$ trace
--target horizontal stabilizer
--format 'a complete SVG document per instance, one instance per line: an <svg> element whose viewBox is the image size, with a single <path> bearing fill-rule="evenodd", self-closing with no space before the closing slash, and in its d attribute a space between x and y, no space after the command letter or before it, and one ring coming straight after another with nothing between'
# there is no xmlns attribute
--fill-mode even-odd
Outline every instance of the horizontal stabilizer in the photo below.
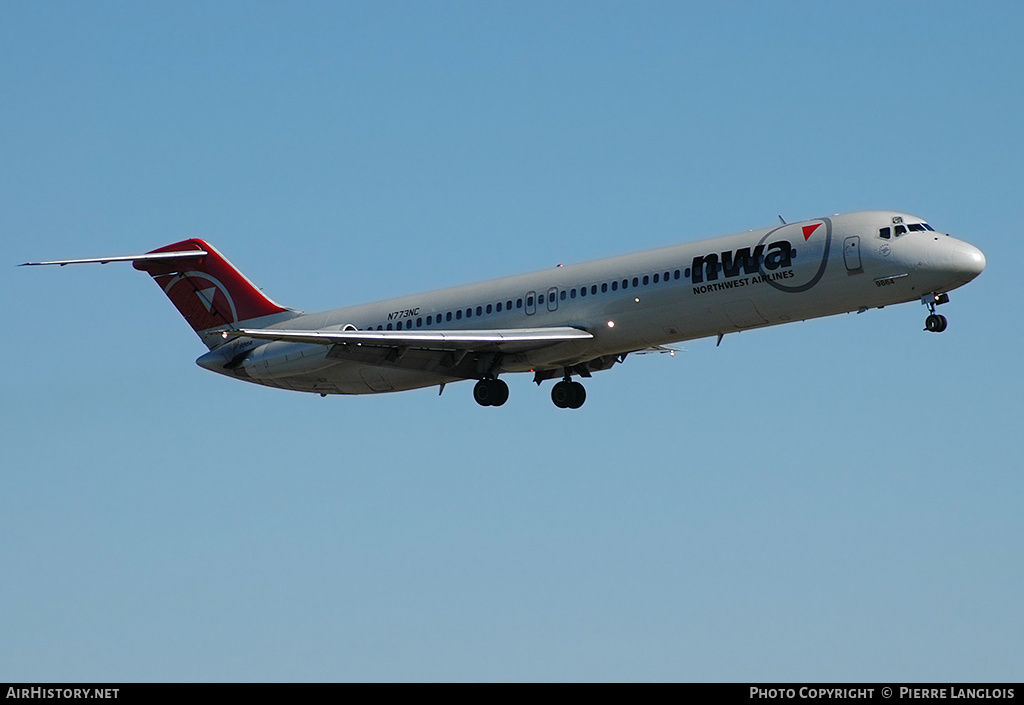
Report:
<svg viewBox="0 0 1024 705"><path fill-rule="evenodd" d="M222 331L223 338L245 337L287 342L328 345L342 344L387 347L400 347L453 350L526 350L560 342L584 340L594 338L591 333L572 327L553 327L547 328L495 329L489 330L388 331L356 330L342 331L257 329L239 329Z"/></svg>
<svg viewBox="0 0 1024 705"><path fill-rule="evenodd" d="M105 264L110 262L167 261L186 258L196 258L210 254L204 250L191 250L186 251L151 253L136 255L106 257L38 262L27 262L18 266L36 266L55 265L64 266L70 264L96 263Z"/></svg>
<svg viewBox="0 0 1024 705"><path fill-rule="evenodd" d="M134 268L150 275L192 328L210 349L224 341L217 333L227 327L234 327L245 321L263 320L249 325L267 325L300 315L272 301L212 246L203 240L193 238L171 244L143 254L33 262L25 262L22 266L31 266L121 262L131 262ZM267 316L278 316L268 321Z"/></svg>

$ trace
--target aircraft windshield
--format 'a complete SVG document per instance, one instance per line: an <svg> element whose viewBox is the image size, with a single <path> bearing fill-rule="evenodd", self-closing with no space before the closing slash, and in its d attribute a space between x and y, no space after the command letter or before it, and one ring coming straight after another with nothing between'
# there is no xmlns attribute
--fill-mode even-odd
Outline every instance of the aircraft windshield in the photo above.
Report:
<svg viewBox="0 0 1024 705"><path fill-rule="evenodd" d="M899 237L909 232L935 231L932 227L926 223L898 223L891 227L884 227L879 230L879 237L883 239L890 239L893 237Z"/></svg>

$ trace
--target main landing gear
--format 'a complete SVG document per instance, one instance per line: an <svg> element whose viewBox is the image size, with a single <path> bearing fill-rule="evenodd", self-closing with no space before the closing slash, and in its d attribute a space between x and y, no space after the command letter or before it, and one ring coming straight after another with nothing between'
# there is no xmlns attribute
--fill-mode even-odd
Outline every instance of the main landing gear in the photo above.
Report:
<svg viewBox="0 0 1024 705"><path fill-rule="evenodd" d="M947 327L947 320L945 316L935 313L935 306L949 302L949 295L944 293L942 294L929 294L922 297L922 301L928 308L930 313L927 317L925 323L925 330L937 333L943 332Z"/></svg>
<svg viewBox="0 0 1024 705"><path fill-rule="evenodd" d="M478 381L474 388L473 394L476 402L482 406L501 406L506 402L509 396L509 390L507 384L503 381L496 378L488 378Z"/></svg>
<svg viewBox="0 0 1024 705"><path fill-rule="evenodd" d="M585 401L586 397L586 391L582 384L571 381L571 377L567 377L563 380L555 384L552 390L551 395L552 400L556 407L561 408L579 409Z"/></svg>
<svg viewBox="0 0 1024 705"><path fill-rule="evenodd" d="M578 409L584 404L586 397L586 391L582 384L573 381L567 376L561 381L555 384L551 393L552 400L556 407L563 408ZM478 381L474 387L473 394L475 401L482 406L501 406L506 402L509 396L509 389L505 382L496 378L486 378Z"/></svg>

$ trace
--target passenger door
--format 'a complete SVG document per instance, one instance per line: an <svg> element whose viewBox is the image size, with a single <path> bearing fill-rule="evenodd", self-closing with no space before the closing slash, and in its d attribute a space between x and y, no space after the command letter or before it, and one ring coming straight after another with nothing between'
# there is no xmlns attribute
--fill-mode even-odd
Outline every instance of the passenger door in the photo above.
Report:
<svg viewBox="0 0 1024 705"><path fill-rule="evenodd" d="M844 239L844 259L846 267L849 273L858 273L863 271L860 250L860 240L859 236L851 236Z"/></svg>

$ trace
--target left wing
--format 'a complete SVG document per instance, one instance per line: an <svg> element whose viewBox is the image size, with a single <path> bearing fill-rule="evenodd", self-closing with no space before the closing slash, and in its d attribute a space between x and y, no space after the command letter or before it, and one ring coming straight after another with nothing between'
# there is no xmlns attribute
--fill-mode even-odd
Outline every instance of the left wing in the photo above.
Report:
<svg viewBox="0 0 1024 705"><path fill-rule="evenodd" d="M508 352L530 350L561 342L586 340L594 338L591 333L574 327L553 327L549 328L532 328L477 330L397 331L347 330L338 331L316 330L250 329L224 330L221 335L226 339L241 337L300 343L327 345L345 345L454 351L477 351Z"/></svg>

